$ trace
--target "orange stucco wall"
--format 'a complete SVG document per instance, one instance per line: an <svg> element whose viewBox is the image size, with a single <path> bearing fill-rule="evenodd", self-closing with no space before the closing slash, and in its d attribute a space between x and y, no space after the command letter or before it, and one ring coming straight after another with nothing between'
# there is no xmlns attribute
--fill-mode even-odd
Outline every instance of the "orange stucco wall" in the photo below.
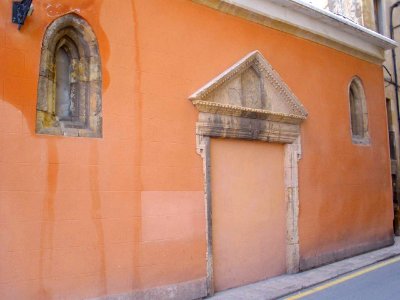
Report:
<svg viewBox="0 0 400 300"><path fill-rule="evenodd" d="M184 0L115 1L111 0L36 0L34 14L19 33L11 21L11 1L0 1L0 255L0 299L28 299L81 298L113 294L206 277L202 160L195 152L195 124L198 113L187 99L188 95L253 50L259 49L286 82L310 113L302 128L303 157L300 163L300 242L302 261L307 265L308 258L323 256L337 251L388 239L391 233L392 215L383 83L381 67L316 44L227 15ZM39 136L35 134L35 109L41 41L46 27L54 18L69 12L78 13L91 24L98 38L103 66L103 139L92 139ZM369 148L351 144L347 89L349 81L356 74L362 79L366 90L371 141Z"/></svg>
<svg viewBox="0 0 400 300"><path fill-rule="evenodd" d="M210 157L211 161L212 219L213 276L215 292L263 280L286 273L286 207L284 183L284 145L269 143L228 139L211 139Z"/></svg>
<svg viewBox="0 0 400 300"><path fill-rule="evenodd" d="M202 278L205 273L204 258L205 254L204 212L201 163L195 151L194 130L196 113L185 99L187 92L181 89L168 87L164 73L149 69L149 56L140 54L144 43L138 22L141 15L150 13L142 7L136 9L131 1L81 1L35 1L35 11L20 33L11 22L11 1L1 1L0 6L0 274L0 299L79 299L114 294ZM67 138L35 135L36 99L41 40L47 25L56 17L69 11L79 13L91 24L98 38L103 66L103 139Z"/></svg>

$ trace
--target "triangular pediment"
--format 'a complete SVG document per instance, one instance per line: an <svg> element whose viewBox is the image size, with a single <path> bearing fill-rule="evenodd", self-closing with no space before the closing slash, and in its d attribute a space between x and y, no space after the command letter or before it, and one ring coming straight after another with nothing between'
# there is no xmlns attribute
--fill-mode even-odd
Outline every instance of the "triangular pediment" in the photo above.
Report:
<svg viewBox="0 0 400 300"><path fill-rule="evenodd" d="M277 73L262 55L259 51L254 51L242 59L237 63L211 81L195 93L189 98L200 111L217 114L229 115L285 122L290 123L299 123L307 117L307 112L297 98Z"/></svg>

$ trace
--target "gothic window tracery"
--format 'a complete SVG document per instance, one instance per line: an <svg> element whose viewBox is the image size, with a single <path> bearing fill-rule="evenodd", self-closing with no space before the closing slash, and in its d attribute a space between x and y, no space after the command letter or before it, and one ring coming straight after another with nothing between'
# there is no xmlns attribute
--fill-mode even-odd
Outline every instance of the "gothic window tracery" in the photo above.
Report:
<svg viewBox="0 0 400 300"><path fill-rule="evenodd" d="M102 137L102 102L101 87L102 83L101 64L96 36L88 23L76 14L69 14L55 20L47 29L43 40L41 57L38 92L36 132L42 134L88 137Z"/></svg>

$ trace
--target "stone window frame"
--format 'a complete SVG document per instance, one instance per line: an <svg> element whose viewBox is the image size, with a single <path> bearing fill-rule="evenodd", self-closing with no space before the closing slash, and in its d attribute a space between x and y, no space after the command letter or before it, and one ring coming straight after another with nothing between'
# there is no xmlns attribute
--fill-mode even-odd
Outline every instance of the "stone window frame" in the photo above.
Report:
<svg viewBox="0 0 400 300"><path fill-rule="evenodd" d="M348 86L349 115L350 119L350 130L353 144L362 145L370 145L370 138L368 130L368 112L365 91L364 86L360 77L355 75L351 80ZM357 122L357 128L355 128L354 123Z"/></svg>
<svg viewBox="0 0 400 300"><path fill-rule="evenodd" d="M77 14L71 13L58 18L51 23L46 30L42 44L38 89L36 125L36 133L42 134L77 137L85 137L102 138L102 82L101 61L97 39L95 34L89 23ZM57 74L56 65L56 55L61 47L66 52L70 60L70 89L71 105L73 112L70 120L62 120L57 116L56 107L56 78Z"/></svg>

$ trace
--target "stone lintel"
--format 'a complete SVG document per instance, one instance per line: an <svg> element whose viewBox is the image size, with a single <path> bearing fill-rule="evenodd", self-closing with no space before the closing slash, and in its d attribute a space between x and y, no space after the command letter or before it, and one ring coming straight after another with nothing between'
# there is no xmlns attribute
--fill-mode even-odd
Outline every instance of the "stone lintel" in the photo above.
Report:
<svg viewBox="0 0 400 300"><path fill-rule="evenodd" d="M285 143L293 143L300 134L300 126L297 124L291 124L259 119L253 119L241 117L222 115L207 113L200 113L196 129L196 134L202 136L233 138L253 140L259 140L268 142Z"/></svg>
<svg viewBox="0 0 400 300"><path fill-rule="evenodd" d="M292 124L300 124L307 117L291 114L281 113L277 113L270 111L262 109L257 109L232 105L206 101L197 100L192 102L200 112L202 112L223 115L227 115L255 119L262 119L274 122L282 122Z"/></svg>

